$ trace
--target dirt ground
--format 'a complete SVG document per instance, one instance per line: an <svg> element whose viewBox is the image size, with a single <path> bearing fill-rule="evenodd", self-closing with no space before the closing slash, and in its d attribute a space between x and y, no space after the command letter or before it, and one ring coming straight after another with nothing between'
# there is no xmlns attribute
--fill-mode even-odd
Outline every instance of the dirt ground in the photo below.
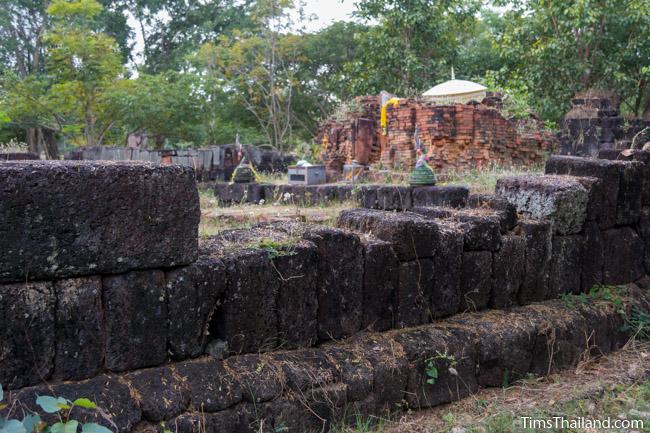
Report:
<svg viewBox="0 0 650 433"><path fill-rule="evenodd" d="M580 429L525 429L521 417L528 416L538 419L544 419L555 416L563 416L569 418L583 417L593 419L613 418L643 420L646 427L642 430L614 430L626 431L650 432L650 343L631 342L624 349L612 354L583 362L574 370L541 378L532 378L519 382L508 388L488 389L458 402L419 412L407 413L396 420L384 422L372 429L362 430L348 430L353 432L412 433L436 433L440 432L463 433L481 432L486 433L528 432L536 431L590 433L600 430Z"/></svg>

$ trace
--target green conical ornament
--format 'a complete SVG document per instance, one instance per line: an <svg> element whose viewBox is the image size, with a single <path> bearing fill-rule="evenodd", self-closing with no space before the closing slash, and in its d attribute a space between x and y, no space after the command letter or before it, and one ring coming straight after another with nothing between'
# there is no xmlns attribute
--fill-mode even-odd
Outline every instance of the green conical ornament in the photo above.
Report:
<svg viewBox="0 0 650 433"><path fill-rule="evenodd" d="M416 164L416 165L410 176L409 181L410 186L431 186L436 184L436 178L435 174L433 170L427 163L423 156L421 157Z"/></svg>

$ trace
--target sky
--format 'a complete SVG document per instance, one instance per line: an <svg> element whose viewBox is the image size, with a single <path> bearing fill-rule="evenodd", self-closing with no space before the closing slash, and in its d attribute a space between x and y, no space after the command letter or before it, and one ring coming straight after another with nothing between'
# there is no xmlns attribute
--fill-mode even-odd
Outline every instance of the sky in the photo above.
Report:
<svg viewBox="0 0 650 433"><path fill-rule="evenodd" d="M304 0L304 15L309 18L306 23L301 24L304 26L303 30L309 32L315 32L327 26L335 21L346 20L352 20L351 14L354 10L354 4L355 0ZM143 48L143 39L138 24L133 15L128 14L127 21L134 32L135 38L134 57L138 59L137 64L141 60L141 56Z"/></svg>
<svg viewBox="0 0 650 433"><path fill-rule="evenodd" d="M310 16L314 19L306 25L306 31L316 31L326 27L334 21L345 20L350 20L354 7L354 0L305 0L305 11L306 15Z"/></svg>

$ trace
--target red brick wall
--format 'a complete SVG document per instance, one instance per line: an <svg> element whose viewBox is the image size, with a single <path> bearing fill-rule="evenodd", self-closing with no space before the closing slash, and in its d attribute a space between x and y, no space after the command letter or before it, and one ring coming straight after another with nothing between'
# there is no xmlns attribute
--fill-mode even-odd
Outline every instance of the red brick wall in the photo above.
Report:
<svg viewBox="0 0 650 433"><path fill-rule="evenodd" d="M396 106L389 105L387 109L387 126L385 136L381 129L379 99L365 97L361 100L366 108L361 115L374 121L376 126L376 150L371 153L370 163L381 162L384 167L411 169L416 160L415 133L417 127L421 142L430 157L431 164L437 169L483 167L493 164L508 165L518 164L529 165L540 163L554 141L551 135L543 132L541 126L533 121L525 123L505 119L498 110L481 104L467 104L439 105L411 99L401 99ZM323 155L329 171L340 171L343 164L351 162L355 145L354 120L354 114L349 119L325 122L321 130L319 141L327 133L327 141Z"/></svg>

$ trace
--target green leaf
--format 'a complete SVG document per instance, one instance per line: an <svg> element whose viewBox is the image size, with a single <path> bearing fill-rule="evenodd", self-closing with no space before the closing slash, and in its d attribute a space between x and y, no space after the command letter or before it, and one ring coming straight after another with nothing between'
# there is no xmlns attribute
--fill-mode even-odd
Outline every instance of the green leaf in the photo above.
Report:
<svg viewBox="0 0 650 433"><path fill-rule="evenodd" d="M61 397L57 398L50 396L40 396L36 398L36 403L47 413L56 413L63 409L69 409L69 402L65 399Z"/></svg>
<svg viewBox="0 0 650 433"><path fill-rule="evenodd" d="M23 425L20 421L16 420L9 420L4 424L2 428L0 428L0 433L27 433L24 426Z"/></svg>
<svg viewBox="0 0 650 433"><path fill-rule="evenodd" d="M60 422L53 424L50 428L50 433L65 433L65 424L61 422Z"/></svg>
<svg viewBox="0 0 650 433"><path fill-rule="evenodd" d="M27 415L22 421L22 423L28 433L30 433L34 432L36 427L37 427L41 420L39 416L37 415Z"/></svg>
<svg viewBox="0 0 650 433"><path fill-rule="evenodd" d="M76 406L87 409L95 409L97 406L94 402L86 398L79 398L73 401L73 405Z"/></svg>
<svg viewBox="0 0 650 433"><path fill-rule="evenodd" d="M82 425L82 433L112 433L112 431L107 428L95 423L87 423Z"/></svg>
<svg viewBox="0 0 650 433"><path fill-rule="evenodd" d="M76 433L78 428L79 422L75 420L71 420L66 423L65 424L64 429L64 433Z"/></svg>

